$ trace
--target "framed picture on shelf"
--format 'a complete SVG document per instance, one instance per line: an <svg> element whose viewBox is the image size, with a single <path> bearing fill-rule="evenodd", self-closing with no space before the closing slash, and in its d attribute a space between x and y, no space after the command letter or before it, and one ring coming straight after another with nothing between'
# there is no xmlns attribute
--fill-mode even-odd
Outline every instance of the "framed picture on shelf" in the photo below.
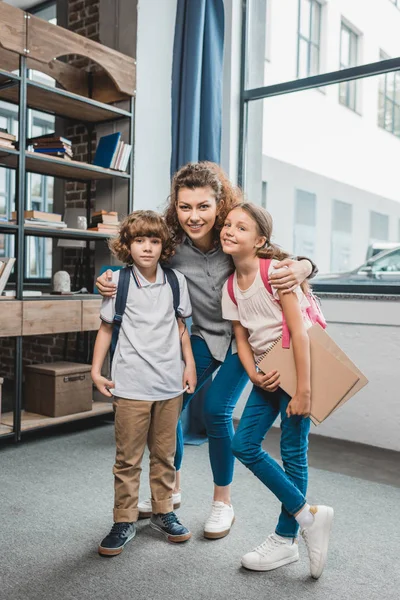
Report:
<svg viewBox="0 0 400 600"><path fill-rule="evenodd" d="M16 260L15 258L6 258L0 257L0 295L2 294L4 289L6 285L13 267Z"/></svg>

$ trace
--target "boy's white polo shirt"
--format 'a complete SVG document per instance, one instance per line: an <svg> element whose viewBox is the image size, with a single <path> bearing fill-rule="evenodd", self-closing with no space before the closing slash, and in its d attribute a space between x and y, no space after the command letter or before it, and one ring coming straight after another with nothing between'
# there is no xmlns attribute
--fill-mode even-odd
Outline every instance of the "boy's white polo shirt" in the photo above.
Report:
<svg viewBox="0 0 400 600"><path fill-rule="evenodd" d="M116 396L129 399L153 401L173 398L184 392L182 384L183 366L180 339L177 322L174 311L172 290L160 265L157 266L156 282L151 283L146 280L137 268L133 266L139 287L131 273L126 306L112 365L112 380L116 387L110 390ZM180 290L180 314L184 317L191 316L191 305L185 278L179 271L174 270L178 279ZM115 313L115 298L103 298L100 316L103 321L112 324ZM120 271L114 271L113 282L118 284Z"/></svg>

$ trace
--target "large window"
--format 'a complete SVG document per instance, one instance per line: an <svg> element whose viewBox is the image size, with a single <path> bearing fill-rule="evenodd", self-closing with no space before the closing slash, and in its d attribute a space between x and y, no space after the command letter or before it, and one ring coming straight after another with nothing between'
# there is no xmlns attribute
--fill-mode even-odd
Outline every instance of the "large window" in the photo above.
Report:
<svg viewBox="0 0 400 600"><path fill-rule="evenodd" d="M346 69L357 65L358 59L358 36L347 24L342 21L341 26L340 53L340 69ZM340 103L355 111L357 107L357 80L342 82L339 87L339 97Z"/></svg>
<svg viewBox="0 0 400 600"><path fill-rule="evenodd" d="M388 215L382 214L371 210L370 215L370 241L371 243L379 241L389 241L389 219Z"/></svg>
<svg viewBox="0 0 400 600"><path fill-rule="evenodd" d="M353 271L357 273L378 247L389 248L400 241L400 189L398 173L399 141L395 136L383 133L377 118L377 104L380 97L380 118L390 122L388 114L397 100L397 79L400 75L400 11L382 10L382 2L348 3L335 0L314 7L320 26L320 63L317 75L300 77L308 72L309 43L316 39L312 29L312 4L290 0L271 1L271 59L264 71L265 41L261 29L264 10L257 12L259 0L242 0L248 9L246 49L244 72L253 75L245 80L242 92L241 155L239 162L239 183L250 201L267 208L274 220L273 241L289 253L307 255L318 265L321 280L327 275L328 286L341 285L335 274ZM305 68L296 79L296 45L302 43ZM374 286L374 279L364 273L364 285L359 277L354 279L354 285L360 285L364 291ZM390 49L392 59L379 55L379 47Z"/></svg>
<svg viewBox="0 0 400 600"><path fill-rule="evenodd" d="M308 256L315 259L316 210L316 195L302 190L296 190L295 205L294 243L293 246L295 255Z"/></svg>
<svg viewBox="0 0 400 600"><path fill-rule="evenodd" d="M321 4L316 0L299 0L298 39L297 68L297 78L305 77L319 73L320 68L320 47L321 25Z"/></svg>
<svg viewBox="0 0 400 600"><path fill-rule="evenodd" d="M338 272L350 270L351 260L352 232L352 205L335 199L332 206L332 230L331 253L331 272Z"/></svg>
<svg viewBox="0 0 400 600"><path fill-rule="evenodd" d="M378 113L378 122L379 126L400 138L400 73L393 72L395 73L386 73L380 77L379 88ZM390 57L383 52L382 52L380 53L381 60L386 60Z"/></svg>

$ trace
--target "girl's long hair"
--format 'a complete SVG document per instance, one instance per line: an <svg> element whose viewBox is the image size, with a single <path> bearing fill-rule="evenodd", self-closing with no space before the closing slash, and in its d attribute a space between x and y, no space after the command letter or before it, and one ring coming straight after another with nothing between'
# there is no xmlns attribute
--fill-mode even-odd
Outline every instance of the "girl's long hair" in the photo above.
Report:
<svg viewBox="0 0 400 600"><path fill-rule="evenodd" d="M231 183L228 177L218 164L207 161L202 161L197 163L189 163L180 168L175 174L172 180L169 201L164 214L166 222L171 233L174 243L178 244L181 243L185 234L179 223L177 215L177 202L180 189L187 188L192 190L200 188L210 187L215 197L217 205L217 216L213 230L215 243L219 243L219 235L227 215L234 206L243 199L242 191Z"/></svg>
<svg viewBox="0 0 400 600"><path fill-rule="evenodd" d="M263 208L250 202L241 202L232 207L232 209L239 208L247 213L257 226L257 232L260 237L265 237L266 241L263 247L257 249L255 254L260 258L273 259L280 261L290 257L290 254L283 250L276 244L272 243L271 239L273 231L273 220L271 214ZM310 287L306 279L301 285L303 292L306 293L310 291Z"/></svg>

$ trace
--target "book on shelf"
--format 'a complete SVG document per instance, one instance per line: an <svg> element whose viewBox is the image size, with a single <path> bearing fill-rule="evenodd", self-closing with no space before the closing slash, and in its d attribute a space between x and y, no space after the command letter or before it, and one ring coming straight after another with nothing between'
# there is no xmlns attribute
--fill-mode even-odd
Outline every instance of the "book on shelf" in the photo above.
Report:
<svg viewBox="0 0 400 600"><path fill-rule="evenodd" d="M43 227L51 229L62 229L67 228L67 224L63 221L57 222L32 218L30 219L25 219L24 224L29 227L29 226L36 227Z"/></svg>
<svg viewBox="0 0 400 600"><path fill-rule="evenodd" d="M119 224L118 212L112 211L108 212L103 210L104 211L99 211L92 214L91 222L91 226L95 226L100 223L116 225L120 225Z"/></svg>
<svg viewBox="0 0 400 600"><path fill-rule="evenodd" d="M46 134L42 134L44 135L32 137L26 140L28 145L41 144L46 145L49 143L56 143L62 144L68 146L72 146L72 141L64 137Z"/></svg>
<svg viewBox="0 0 400 600"><path fill-rule="evenodd" d="M118 132L101 137L97 146L94 159L92 164L105 168L111 168L114 160L117 154L119 141L122 133Z"/></svg>
<svg viewBox="0 0 400 600"><path fill-rule="evenodd" d="M15 145L16 137L15 135L8 132L8 130L4 128L0 128L0 147L2 148L6 148L15 149Z"/></svg>
<svg viewBox="0 0 400 600"><path fill-rule="evenodd" d="M115 235L118 233L118 229L116 228L114 229L109 227L99 228L99 226L94 227L88 228L87 232L88 231L92 231L101 233L106 234Z"/></svg>
<svg viewBox="0 0 400 600"><path fill-rule="evenodd" d="M24 215L25 219L38 219L42 221L61 222L62 220L62 214L51 213L35 210L25 210ZM12 219L17 219L17 213L15 210L12 214Z"/></svg>

